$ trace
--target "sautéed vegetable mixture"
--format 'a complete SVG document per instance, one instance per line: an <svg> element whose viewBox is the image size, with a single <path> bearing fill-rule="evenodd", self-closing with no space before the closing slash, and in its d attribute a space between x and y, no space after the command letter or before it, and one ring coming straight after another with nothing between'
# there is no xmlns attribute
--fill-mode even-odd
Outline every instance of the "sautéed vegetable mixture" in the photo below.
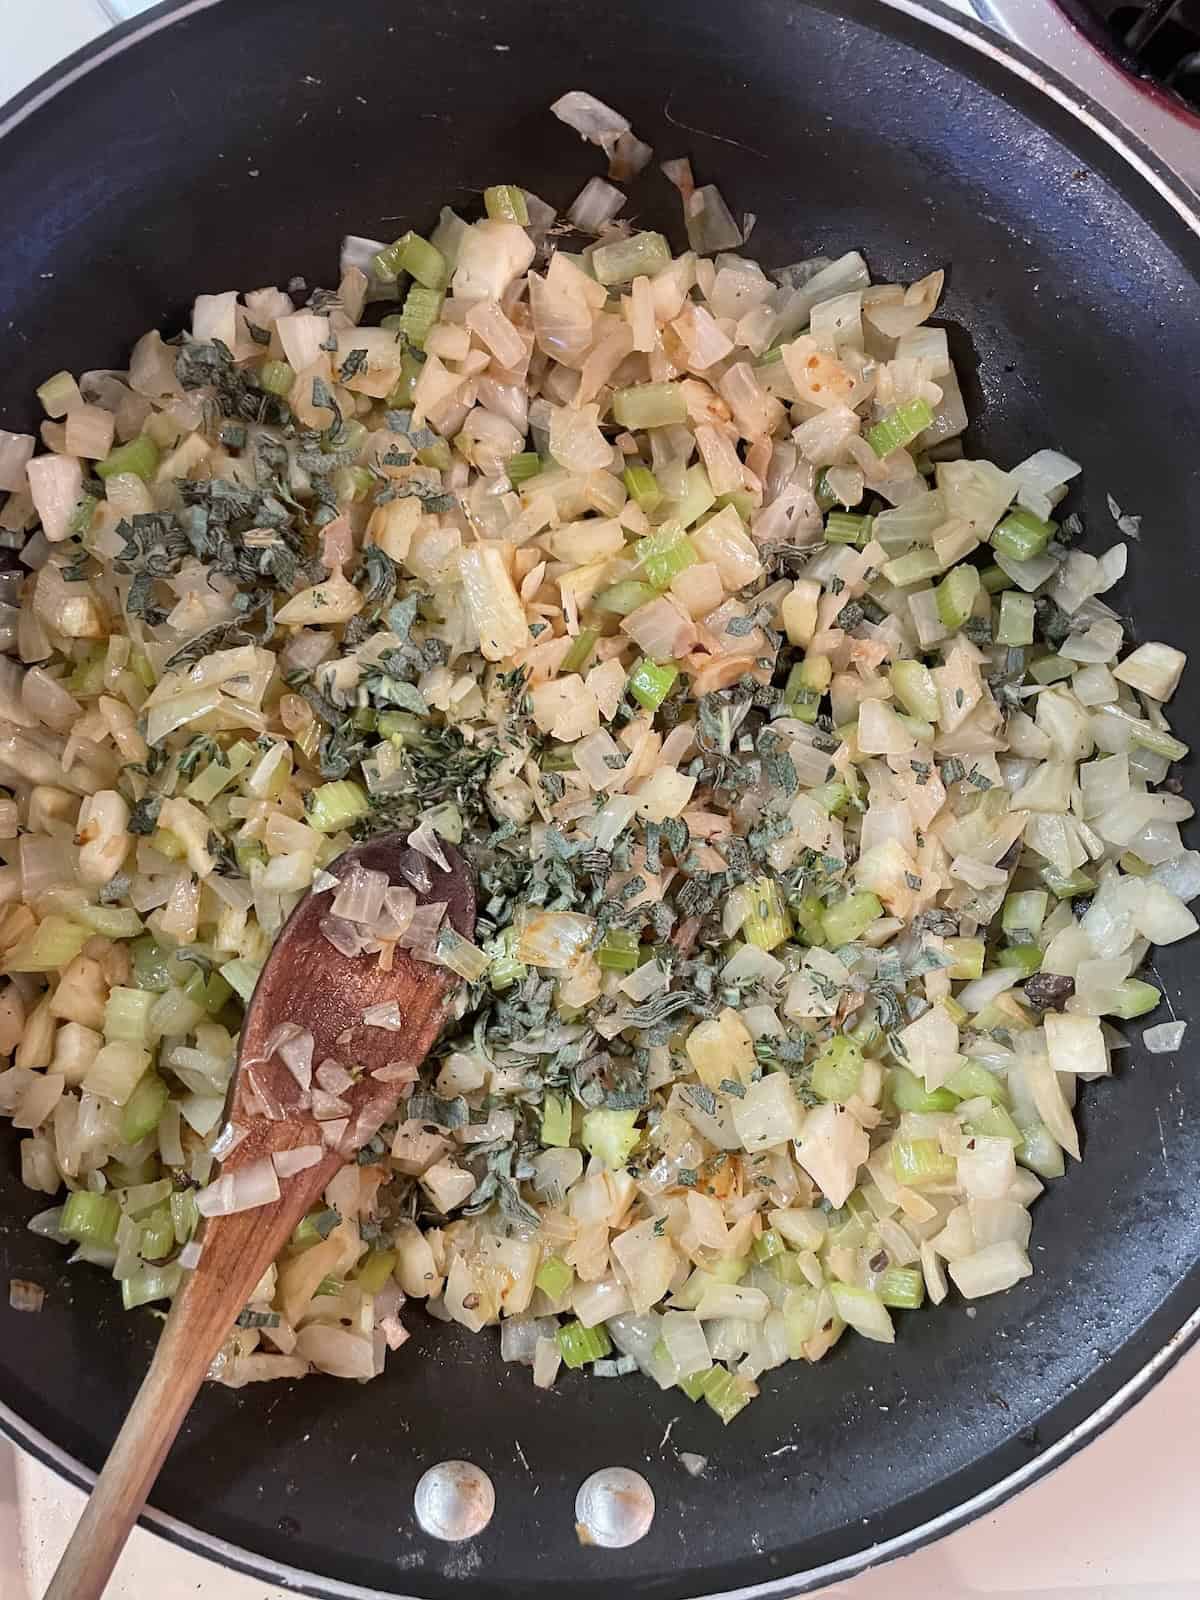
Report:
<svg viewBox="0 0 1200 1600"><path fill-rule="evenodd" d="M223 1114L243 1006L286 915L352 841L401 827L431 862L458 844L479 878L479 925L465 940L403 885L357 869L338 879L325 936L344 953L388 964L405 948L461 977L452 1023L393 1122L351 1158L260 1284L213 1372L226 1384L322 1372L369 1380L405 1338L405 1299L476 1331L499 1324L502 1353L548 1388L564 1367L676 1386L730 1421L781 1363L818 1360L849 1330L890 1343L901 1311L1004 1291L1028 1275L1032 1202L1081 1155L1073 1110L1080 1083L1109 1073L1124 1042L1113 1023L1148 1015L1162 996L1137 974L1150 949L1193 933L1200 864L1178 833L1193 811L1168 773L1186 753L1164 716L1186 658L1165 642L1129 646L1107 594L1126 569L1126 543L1087 553L1064 501L1081 466L1054 447L998 464L962 447L967 418L938 304L943 275L875 284L857 251L764 271L721 195L672 161L690 248L622 222L623 188L652 158L622 117L577 91L553 109L610 157L564 217L515 184L488 188L479 221L444 210L430 237L346 241L336 292L302 284L198 295L183 334L145 333L122 372L57 373L41 387L42 438L0 432L0 536L22 565L4 584L0 673L0 1109L19 1131L22 1178L48 1205L30 1225L114 1276L128 1308L165 1302L200 1256L203 1217L265 1203L320 1146L240 1183L217 1165L240 1135ZM354 1061L313 1062L313 1039L293 1025L274 1039L329 1147L344 1139ZM1151 1049L1177 1048L1184 1023L1149 1027Z"/></svg>

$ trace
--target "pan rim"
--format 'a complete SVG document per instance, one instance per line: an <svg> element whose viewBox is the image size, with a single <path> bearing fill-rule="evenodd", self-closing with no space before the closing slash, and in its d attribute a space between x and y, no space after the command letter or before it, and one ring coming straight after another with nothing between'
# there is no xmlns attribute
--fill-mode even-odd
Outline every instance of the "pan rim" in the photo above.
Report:
<svg viewBox="0 0 1200 1600"><path fill-rule="evenodd" d="M1129 1379L1085 1417L1017 1469L965 1500L895 1536L822 1565L741 1588L711 1592L697 1600L775 1600L810 1592L926 1546L994 1510L1068 1459L1115 1422L1171 1370L1185 1352L1200 1340L1200 1305ZM939 0L875 0L879 4L950 37L1026 82L1103 142L1200 238L1198 198L1166 162L1144 143L1136 130L1014 42L999 36L981 22L952 11ZM318 1600L420 1600L392 1589L367 1588L282 1564L147 1505L138 1524L173 1544L229 1569ZM166 28L219 5L222 0L165 0L151 11L98 37L46 72L0 108L0 140L88 74ZM79 1489L90 1491L97 1476L0 1400L0 1433Z"/></svg>
<svg viewBox="0 0 1200 1600"><path fill-rule="evenodd" d="M711 1591L695 1600L785 1600L854 1576L925 1547L994 1510L1068 1460L1117 1421L1176 1365L1200 1337L1200 1311L1198 1307L1131 1378L1088 1416L1018 1469L970 1498L896 1536L829 1563L758 1584L731 1590ZM137 1524L179 1547L222 1566L318 1600L416 1600L420 1597L347 1583L283 1564L196 1528L189 1523L147 1506ZM0 1433L76 1487L90 1492L97 1475L30 1425L0 1399Z"/></svg>

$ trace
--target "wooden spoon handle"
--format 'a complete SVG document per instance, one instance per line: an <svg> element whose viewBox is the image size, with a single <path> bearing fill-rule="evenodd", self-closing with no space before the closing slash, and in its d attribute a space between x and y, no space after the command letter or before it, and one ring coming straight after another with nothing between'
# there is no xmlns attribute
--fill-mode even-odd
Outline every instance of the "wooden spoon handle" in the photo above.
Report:
<svg viewBox="0 0 1200 1600"><path fill-rule="evenodd" d="M99 1600L176 1435L212 1363L267 1263L272 1260L311 1201L342 1165L342 1158L331 1151L318 1166L295 1176L286 1200L258 1210L212 1219L206 1232L204 1252L195 1270L189 1273L170 1311L151 1364L46 1593L46 1600Z"/></svg>
<svg viewBox="0 0 1200 1600"><path fill-rule="evenodd" d="M216 1353L228 1330L223 1325L213 1341L186 1337L196 1331L181 1320L169 1319L147 1374L108 1457L46 1593L46 1600L99 1600L166 1455Z"/></svg>

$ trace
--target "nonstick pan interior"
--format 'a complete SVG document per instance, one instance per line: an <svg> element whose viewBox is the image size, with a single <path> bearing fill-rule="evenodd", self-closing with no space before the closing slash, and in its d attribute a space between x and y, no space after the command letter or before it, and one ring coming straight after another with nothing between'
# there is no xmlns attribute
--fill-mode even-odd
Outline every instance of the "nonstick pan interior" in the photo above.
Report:
<svg viewBox="0 0 1200 1600"><path fill-rule="evenodd" d="M564 89L584 87L621 109L662 158L689 153L698 176L759 217L751 250L768 265L861 246L878 276L913 277L947 264L945 309L974 420L968 443L1008 463L1045 444L1065 448L1086 463L1079 504L1095 551L1116 537L1105 494L1145 517L1118 602L1145 636L1188 645L1200 607L1200 582L1191 534L1199 480L1200 245L1180 212L1099 135L988 51L873 0L697 0L691 5L390 4L390 0L257 0L254 5L183 6L170 26L138 25L3 135L0 207L9 224L0 264L0 417L10 429L35 424L31 391L51 371L119 364L146 327L179 328L195 292L335 277L339 236L428 227L443 201L472 213L486 183L520 181L562 206L601 162L546 110ZM347 1584L391 1594L558 1597L567 1582L579 1600L626 1592L670 1599L834 1576L1038 1463L1166 1349L1200 1299L1200 1087L1189 1052L1148 1059L1136 1041L1113 1081L1087 1086L1082 1113L1086 1160L1035 1206L1034 1277L1004 1296L907 1317L892 1349L849 1338L821 1366L769 1373L762 1398L731 1426L648 1384L564 1377L548 1395L499 1360L495 1340L417 1318L413 1344L369 1387L324 1380L203 1394L157 1486L154 1505L210 1538L241 1547L240 1563L302 1568L314 1593ZM0 1273L45 1283L47 1306L36 1320L0 1308L0 1402L60 1450L97 1469L143 1371L159 1324L147 1313L124 1316L108 1281L23 1230L38 1203L16 1180L16 1138L0 1134ZM435 1544L415 1530L411 1492L424 1468L449 1456L477 1461L496 1482L497 1512L485 1535L463 1547ZM625 1552L580 1548L572 1525L575 1488L590 1471L613 1463L638 1467L653 1484L659 1508L651 1534ZM655 169L633 189L631 212L680 239L676 196ZM1192 946L1163 951L1157 970L1179 1015L1188 1016L1197 987ZM1171 712L1181 738L1200 737L1200 695L1189 677ZM678 1449L710 1458L701 1478L683 1471Z"/></svg>

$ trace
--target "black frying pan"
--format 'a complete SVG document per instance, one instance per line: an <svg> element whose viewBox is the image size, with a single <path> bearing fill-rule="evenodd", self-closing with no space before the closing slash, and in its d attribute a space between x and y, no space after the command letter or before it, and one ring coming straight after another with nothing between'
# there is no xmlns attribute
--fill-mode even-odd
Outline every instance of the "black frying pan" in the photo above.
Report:
<svg viewBox="0 0 1200 1600"><path fill-rule="evenodd" d="M657 8L635 0L525 4L195 0L164 8L78 56L16 103L1 143L0 415L9 427L33 426L32 388L56 368L117 365L147 326L178 327L195 292L333 276L342 232L387 236L430 223L443 200L470 211L485 183L519 180L562 206L600 164L545 108L565 88L584 87L621 109L662 158L689 152L699 176L760 217L752 250L769 265L860 245L879 276L909 278L948 263L945 309L974 420L968 442L1007 462L1052 443L1085 461L1081 501L1095 550L1114 537L1104 495L1144 514L1144 537L1119 600L1145 635L1187 645L1200 604L1200 575L1191 541L1200 480L1200 243L1196 222L1149 155L1121 148L1103 116L984 35L938 10L860 0L705 0ZM1183 1349L1200 1327L1200 1086L1189 1043L1180 1054L1147 1060L1136 1043L1114 1080L1087 1086L1081 1111L1087 1158L1035 1206L1034 1277L1003 1296L906 1318L893 1349L849 1337L816 1369L793 1364L765 1378L765 1394L731 1427L644 1382L565 1378L547 1395L499 1361L494 1338L421 1321L411 1346L369 1387L326 1380L203 1395L157 1486L151 1524L193 1548L313 1594L390 1594L604 1598L793 1593L915 1546L1014 1492L1120 1413ZM36 1202L15 1178L15 1138L0 1141L0 1272L45 1283L47 1307L36 1319L0 1309L0 1412L17 1438L79 1481L99 1465L146 1365L158 1322L121 1313L109 1281L23 1231ZM498 1508L488 1532L469 1546L436 1545L416 1530L411 1492L424 1467L450 1456L477 1461L495 1480ZM625 1552L579 1548L572 1525L575 1489L591 1470L618 1463L641 1469L659 1502L651 1534ZM1194 948L1165 950L1157 970L1179 1011L1197 1014ZM638 217L679 237L674 192L655 174L633 191ZM1185 741L1200 738L1200 694L1189 677L1171 713ZM704 1477L687 1476L676 1448L710 1457Z"/></svg>

